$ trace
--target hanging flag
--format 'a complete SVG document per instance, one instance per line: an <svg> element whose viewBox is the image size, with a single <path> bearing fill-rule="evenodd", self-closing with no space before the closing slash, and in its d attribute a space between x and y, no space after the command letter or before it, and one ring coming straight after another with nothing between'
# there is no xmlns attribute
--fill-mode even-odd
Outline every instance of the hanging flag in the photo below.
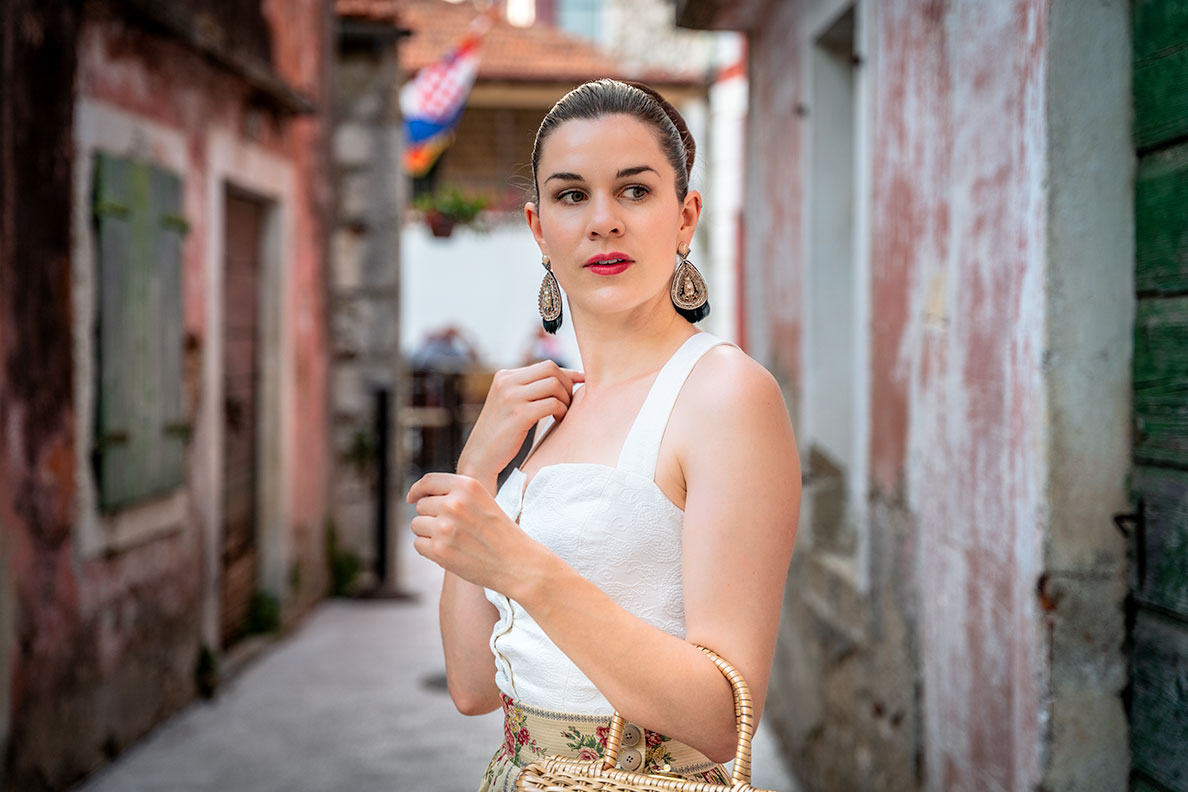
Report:
<svg viewBox="0 0 1188 792"><path fill-rule="evenodd" d="M479 66L481 40L491 25L491 19L496 8L494 3L489 10L477 18L459 44L436 63L424 67L402 88L400 100L404 121L406 147L404 157L404 168L413 176L425 175L452 140L454 130L463 112Z"/></svg>

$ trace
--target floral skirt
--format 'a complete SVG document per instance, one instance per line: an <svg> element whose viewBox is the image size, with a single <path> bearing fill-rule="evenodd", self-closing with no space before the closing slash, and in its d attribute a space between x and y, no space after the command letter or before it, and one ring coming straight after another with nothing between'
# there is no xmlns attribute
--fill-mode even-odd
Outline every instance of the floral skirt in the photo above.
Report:
<svg viewBox="0 0 1188 792"><path fill-rule="evenodd" d="M611 717L561 713L529 707L501 694L504 713L504 742L496 752L483 776L477 792L512 792L521 768L546 755L556 755L585 760L596 759L604 754ZM731 781L729 771L689 746L651 731L643 730L636 739L634 747L642 759L641 772L653 773L663 771L667 764L672 771L689 779L730 786Z"/></svg>

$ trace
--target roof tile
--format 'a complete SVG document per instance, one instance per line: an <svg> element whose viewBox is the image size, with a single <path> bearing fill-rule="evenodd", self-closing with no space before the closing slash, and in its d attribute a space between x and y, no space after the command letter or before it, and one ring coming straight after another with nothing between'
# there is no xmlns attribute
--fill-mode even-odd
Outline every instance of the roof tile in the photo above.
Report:
<svg viewBox="0 0 1188 792"><path fill-rule="evenodd" d="M628 71L589 41L543 23L518 28L500 17L494 23L484 40L478 76L480 80L576 82L602 77L643 80L662 85L692 85L703 81L703 75L693 72L680 73L666 70ZM338 15L363 18L375 21L391 21L412 31L412 35L401 43L399 54L402 69L407 75L438 60L461 39L478 13L471 3L453 3L446 0L335 0Z"/></svg>

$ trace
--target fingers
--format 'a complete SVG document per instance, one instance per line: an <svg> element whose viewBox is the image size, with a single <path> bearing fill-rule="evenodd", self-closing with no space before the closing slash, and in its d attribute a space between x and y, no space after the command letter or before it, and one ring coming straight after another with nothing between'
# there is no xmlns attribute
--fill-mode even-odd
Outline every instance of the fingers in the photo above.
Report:
<svg viewBox="0 0 1188 792"><path fill-rule="evenodd" d="M490 496L480 482L468 476L456 474L440 472L427 474L413 484L406 497L406 502L419 504L424 499L437 497L436 503L444 502L444 496L458 492L463 498L472 499L481 495ZM440 509L439 504L430 507Z"/></svg>
<svg viewBox="0 0 1188 792"><path fill-rule="evenodd" d="M569 403L554 396L549 396L544 398L535 400L527 403L523 414L530 423L534 424L547 415L552 415L555 420L561 420L568 411Z"/></svg>
<svg viewBox="0 0 1188 792"><path fill-rule="evenodd" d="M415 535L420 538L432 538L433 518L425 516L417 516L412 519L410 523L410 528Z"/></svg>
<svg viewBox="0 0 1188 792"><path fill-rule="evenodd" d="M445 473L428 473L412 485L406 497L406 502L415 503L426 496L445 495L450 493L458 484L458 478L464 478L455 474Z"/></svg>
<svg viewBox="0 0 1188 792"><path fill-rule="evenodd" d="M420 555L433 561L434 559L431 553L432 545L432 540L426 537L418 537L413 540L414 550Z"/></svg>
<svg viewBox="0 0 1188 792"><path fill-rule="evenodd" d="M537 380L522 387L520 392L526 401L531 402L551 397L556 399L567 407L571 402L571 391L567 389L557 378L550 377Z"/></svg>
<svg viewBox="0 0 1188 792"><path fill-rule="evenodd" d="M500 373L505 375L512 385L525 385L538 380L548 378L554 378L561 382L567 392L572 393L574 382L585 382L584 373L576 370L562 368L549 359L522 368Z"/></svg>
<svg viewBox="0 0 1188 792"><path fill-rule="evenodd" d="M568 369L557 367L555 377L561 382L568 393L572 394L575 383L585 382L585 378L584 373L576 370Z"/></svg>
<svg viewBox="0 0 1188 792"><path fill-rule="evenodd" d="M424 496L417 500L415 508L417 515L434 517L439 516L446 510L446 502L447 496L441 495L435 495L433 496Z"/></svg>
<svg viewBox="0 0 1188 792"><path fill-rule="evenodd" d="M444 522L435 516L419 515L410 520L410 529L414 535L413 546L419 554L441 565L443 550L450 545L455 532L448 522Z"/></svg>

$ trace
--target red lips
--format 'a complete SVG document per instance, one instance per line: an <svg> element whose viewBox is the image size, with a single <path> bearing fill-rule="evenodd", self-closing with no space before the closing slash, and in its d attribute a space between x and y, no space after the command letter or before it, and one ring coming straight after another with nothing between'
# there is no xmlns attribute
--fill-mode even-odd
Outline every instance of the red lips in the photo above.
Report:
<svg viewBox="0 0 1188 792"><path fill-rule="evenodd" d="M608 253L598 254L589 258L585 264L586 268L599 275L612 275L620 273L627 269L635 260L623 253L613 251Z"/></svg>

